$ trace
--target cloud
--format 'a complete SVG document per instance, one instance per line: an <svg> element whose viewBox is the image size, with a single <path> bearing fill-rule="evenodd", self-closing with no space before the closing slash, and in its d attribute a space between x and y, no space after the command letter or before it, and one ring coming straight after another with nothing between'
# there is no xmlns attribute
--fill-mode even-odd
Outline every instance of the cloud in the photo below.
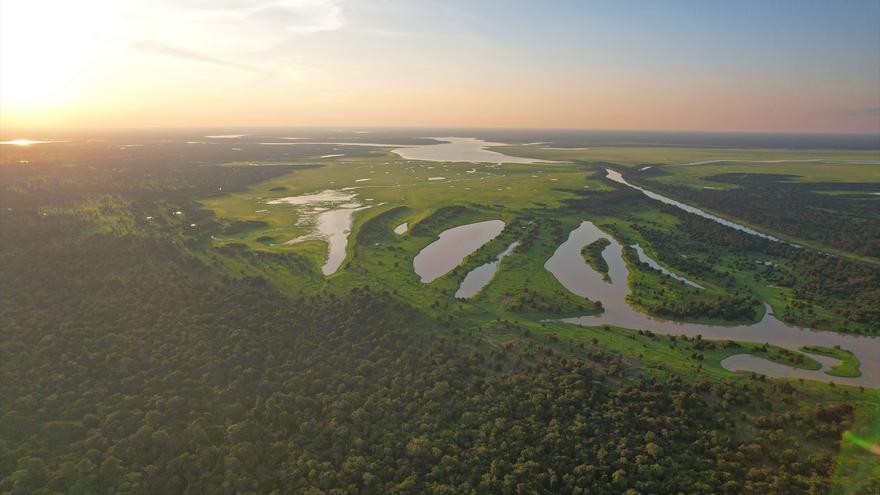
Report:
<svg viewBox="0 0 880 495"><path fill-rule="evenodd" d="M286 79L301 79L314 71L298 62L290 52L276 49L287 40L312 33L335 31L344 27L345 21L341 0L158 0L142 12L138 24L139 28L127 44L138 50L192 62L212 65L249 72L266 77L280 76Z"/></svg>
<svg viewBox="0 0 880 495"><path fill-rule="evenodd" d="M153 53L184 60L214 65L222 67L250 72L259 75L269 77L271 72L255 66L227 61L164 43L155 41L142 40L132 44L132 47L142 51Z"/></svg>
<svg viewBox="0 0 880 495"><path fill-rule="evenodd" d="M256 28L261 30L260 34L307 34L325 31L334 31L342 28L345 24L341 0L165 0L167 10L180 12L186 15L194 15L203 22L221 21L213 27L221 28L244 29ZM205 27L200 24L199 28Z"/></svg>
<svg viewBox="0 0 880 495"><path fill-rule="evenodd" d="M327 31L334 31L339 29L345 24L340 4L334 0L286 0L262 5L250 12L248 19L264 25L276 27L295 34L306 34Z"/></svg>

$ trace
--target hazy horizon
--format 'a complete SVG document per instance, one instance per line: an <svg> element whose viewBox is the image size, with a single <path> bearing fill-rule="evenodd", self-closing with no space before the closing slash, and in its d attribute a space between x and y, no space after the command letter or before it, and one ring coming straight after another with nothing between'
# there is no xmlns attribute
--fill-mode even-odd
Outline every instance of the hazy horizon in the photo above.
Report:
<svg viewBox="0 0 880 495"><path fill-rule="evenodd" d="M356 2L339 0L117 1L54 2L50 0L5 0L0 7L2 34L0 65L0 125L3 129L191 127L410 127L842 133L880 133L880 3L872 1L809 3L792 1L709 4L702 2L647 3L598 1L581 3L497 2Z"/></svg>

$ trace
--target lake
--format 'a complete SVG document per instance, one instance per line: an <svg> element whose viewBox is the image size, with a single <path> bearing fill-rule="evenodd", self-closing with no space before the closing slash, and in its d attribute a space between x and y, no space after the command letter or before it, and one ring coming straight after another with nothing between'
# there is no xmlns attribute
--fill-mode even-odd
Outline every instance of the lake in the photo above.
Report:
<svg viewBox="0 0 880 495"><path fill-rule="evenodd" d="M478 249L501 233L506 224L500 220L490 220L454 227L441 233L438 239L420 251L413 260L414 271L420 276L423 283L429 283L444 275L460 265L464 258Z"/></svg>
<svg viewBox="0 0 880 495"><path fill-rule="evenodd" d="M493 143L474 138L451 137L433 138L435 140L449 141L445 143L402 147L391 150L405 159L447 162L509 163L531 163L548 162L545 160L535 159L511 156L485 149L486 147L502 145L501 143Z"/></svg>

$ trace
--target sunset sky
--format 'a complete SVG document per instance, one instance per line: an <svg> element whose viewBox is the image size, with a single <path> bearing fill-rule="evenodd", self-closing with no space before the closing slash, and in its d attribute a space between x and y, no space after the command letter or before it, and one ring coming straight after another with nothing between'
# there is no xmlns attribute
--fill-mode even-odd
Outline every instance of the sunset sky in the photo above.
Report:
<svg viewBox="0 0 880 495"><path fill-rule="evenodd" d="M880 0L776 1L476 1L362 0L1 0L0 9L0 124L5 128L27 127L180 126L465 126L775 131L880 132Z"/></svg>

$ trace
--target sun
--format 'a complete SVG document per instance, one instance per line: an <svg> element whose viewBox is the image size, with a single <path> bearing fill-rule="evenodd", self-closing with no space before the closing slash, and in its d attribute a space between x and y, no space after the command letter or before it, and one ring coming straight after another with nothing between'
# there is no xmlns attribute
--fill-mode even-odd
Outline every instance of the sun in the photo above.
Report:
<svg viewBox="0 0 880 495"><path fill-rule="evenodd" d="M120 24L115 16L120 9L110 1L3 0L0 4L0 107L5 111L50 108L65 104L81 90L100 67L102 62L114 47L113 40L118 33Z"/></svg>

